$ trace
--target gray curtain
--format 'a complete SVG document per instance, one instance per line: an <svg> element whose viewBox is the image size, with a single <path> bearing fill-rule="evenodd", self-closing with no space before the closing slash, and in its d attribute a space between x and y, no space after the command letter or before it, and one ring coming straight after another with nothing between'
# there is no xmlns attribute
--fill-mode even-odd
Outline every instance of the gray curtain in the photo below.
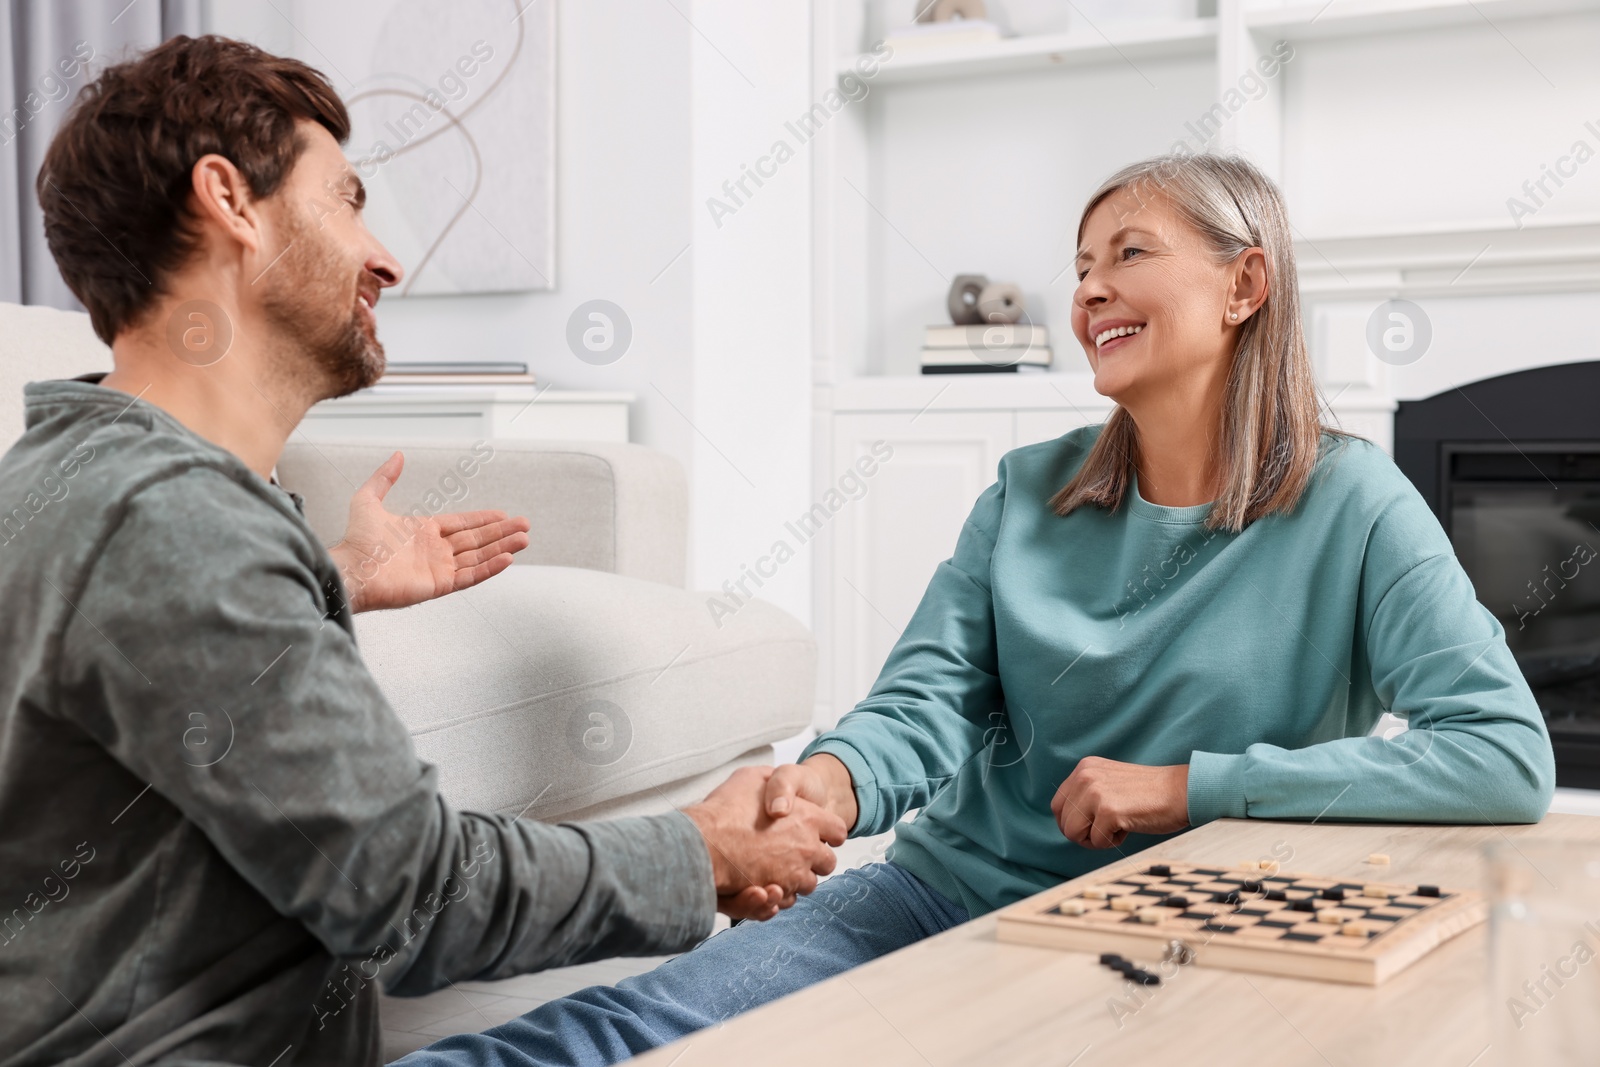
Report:
<svg viewBox="0 0 1600 1067"><path fill-rule="evenodd" d="M34 184L44 153L78 90L106 65L130 57L174 35L202 33L202 0L0 0L4 17L0 19L0 301L79 309L78 303L62 281L46 245Z"/></svg>

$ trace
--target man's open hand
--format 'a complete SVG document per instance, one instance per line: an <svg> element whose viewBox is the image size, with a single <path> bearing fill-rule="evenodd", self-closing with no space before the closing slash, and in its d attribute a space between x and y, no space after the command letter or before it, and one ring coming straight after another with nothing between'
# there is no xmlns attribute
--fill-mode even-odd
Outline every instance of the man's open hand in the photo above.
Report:
<svg viewBox="0 0 1600 1067"><path fill-rule="evenodd" d="M404 455L395 451L352 496L345 536L328 550L343 574L352 612L397 608L429 600L476 584L506 569L513 561L513 554L529 546L527 518L510 518L504 511L486 510L441 515L430 518L394 514L384 509L383 500L403 471Z"/></svg>
<svg viewBox="0 0 1600 1067"><path fill-rule="evenodd" d="M764 788L774 769L770 767L749 767L738 770L700 803L684 810L704 836L712 862L719 910L736 919L768 919L815 889L818 877L831 873L837 861L831 848L845 843L846 828L838 817L802 799L788 815L774 819L764 811Z"/></svg>
<svg viewBox="0 0 1600 1067"><path fill-rule="evenodd" d="M1119 845L1131 833L1169 834L1188 826L1187 801L1188 765L1149 767L1090 756L1083 758L1055 794L1050 807L1064 836L1084 847L1100 849Z"/></svg>

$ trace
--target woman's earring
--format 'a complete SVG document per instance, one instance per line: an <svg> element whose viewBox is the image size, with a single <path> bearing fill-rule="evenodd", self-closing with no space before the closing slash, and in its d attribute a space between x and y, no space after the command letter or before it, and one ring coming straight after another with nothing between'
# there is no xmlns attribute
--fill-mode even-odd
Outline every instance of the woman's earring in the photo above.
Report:
<svg viewBox="0 0 1600 1067"><path fill-rule="evenodd" d="M1234 313L1230 313L1230 320L1237 320L1239 316L1237 312L1232 312Z"/></svg>

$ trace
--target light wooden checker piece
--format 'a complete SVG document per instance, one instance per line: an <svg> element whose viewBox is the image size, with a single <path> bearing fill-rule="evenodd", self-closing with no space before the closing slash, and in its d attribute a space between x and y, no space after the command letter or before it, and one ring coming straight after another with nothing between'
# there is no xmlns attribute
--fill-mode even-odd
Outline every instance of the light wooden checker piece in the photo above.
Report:
<svg viewBox="0 0 1600 1067"><path fill-rule="evenodd" d="M998 938L1003 941L1098 953L1113 952L1137 956L1160 956L1175 938L1193 953L1193 962L1203 966L1377 986L1449 939L1485 920L1489 908L1479 891L1373 882L1348 882L1251 864L1227 868L1194 864L1136 861L1115 865L1007 907L998 913Z"/></svg>

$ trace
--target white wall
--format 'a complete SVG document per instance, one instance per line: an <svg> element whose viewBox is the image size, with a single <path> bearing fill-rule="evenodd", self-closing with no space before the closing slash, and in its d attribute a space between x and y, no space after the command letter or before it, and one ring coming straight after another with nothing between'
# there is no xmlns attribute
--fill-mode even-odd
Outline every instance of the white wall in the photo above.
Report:
<svg viewBox="0 0 1600 1067"><path fill-rule="evenodd" d="M1600 13L1510 22L1498 28L1485 23L1324 41L1296 42L1296 58L1285 67L1284 186L1298 228L1313 239L1353 233L1417 232L1446 227L1504 226L1513 223L1505 203L1581 137L1598 146L1584 122L1600 123L1600 67L1593 58L1600 37ZM1589 220L1600 217L1600 160L1591 160L1538 212L1539 222Z"/></svg>
<svg viewBox="0 0 1600 1067"><path fill-rule="evenodd" d="M695 349L692 406L698 431L694 454L696 484L691 571L707 589L761 570L743 586L810 622L811 548L797 545L784 526L810 506L810 151L785 130L785 122L809 108L810 14L806 4L753 4L736 0L695 0L690 16L698 29L691 42L693 81L693 306ZM782 539L799 552L781 564L773 546ZM772 148L781 139L796 151L781 164ZM682 406L690 394L664 381L660 385ZM713 197L735 212L707 207ZM739 204L722 187L731 183Z"/></svg>

